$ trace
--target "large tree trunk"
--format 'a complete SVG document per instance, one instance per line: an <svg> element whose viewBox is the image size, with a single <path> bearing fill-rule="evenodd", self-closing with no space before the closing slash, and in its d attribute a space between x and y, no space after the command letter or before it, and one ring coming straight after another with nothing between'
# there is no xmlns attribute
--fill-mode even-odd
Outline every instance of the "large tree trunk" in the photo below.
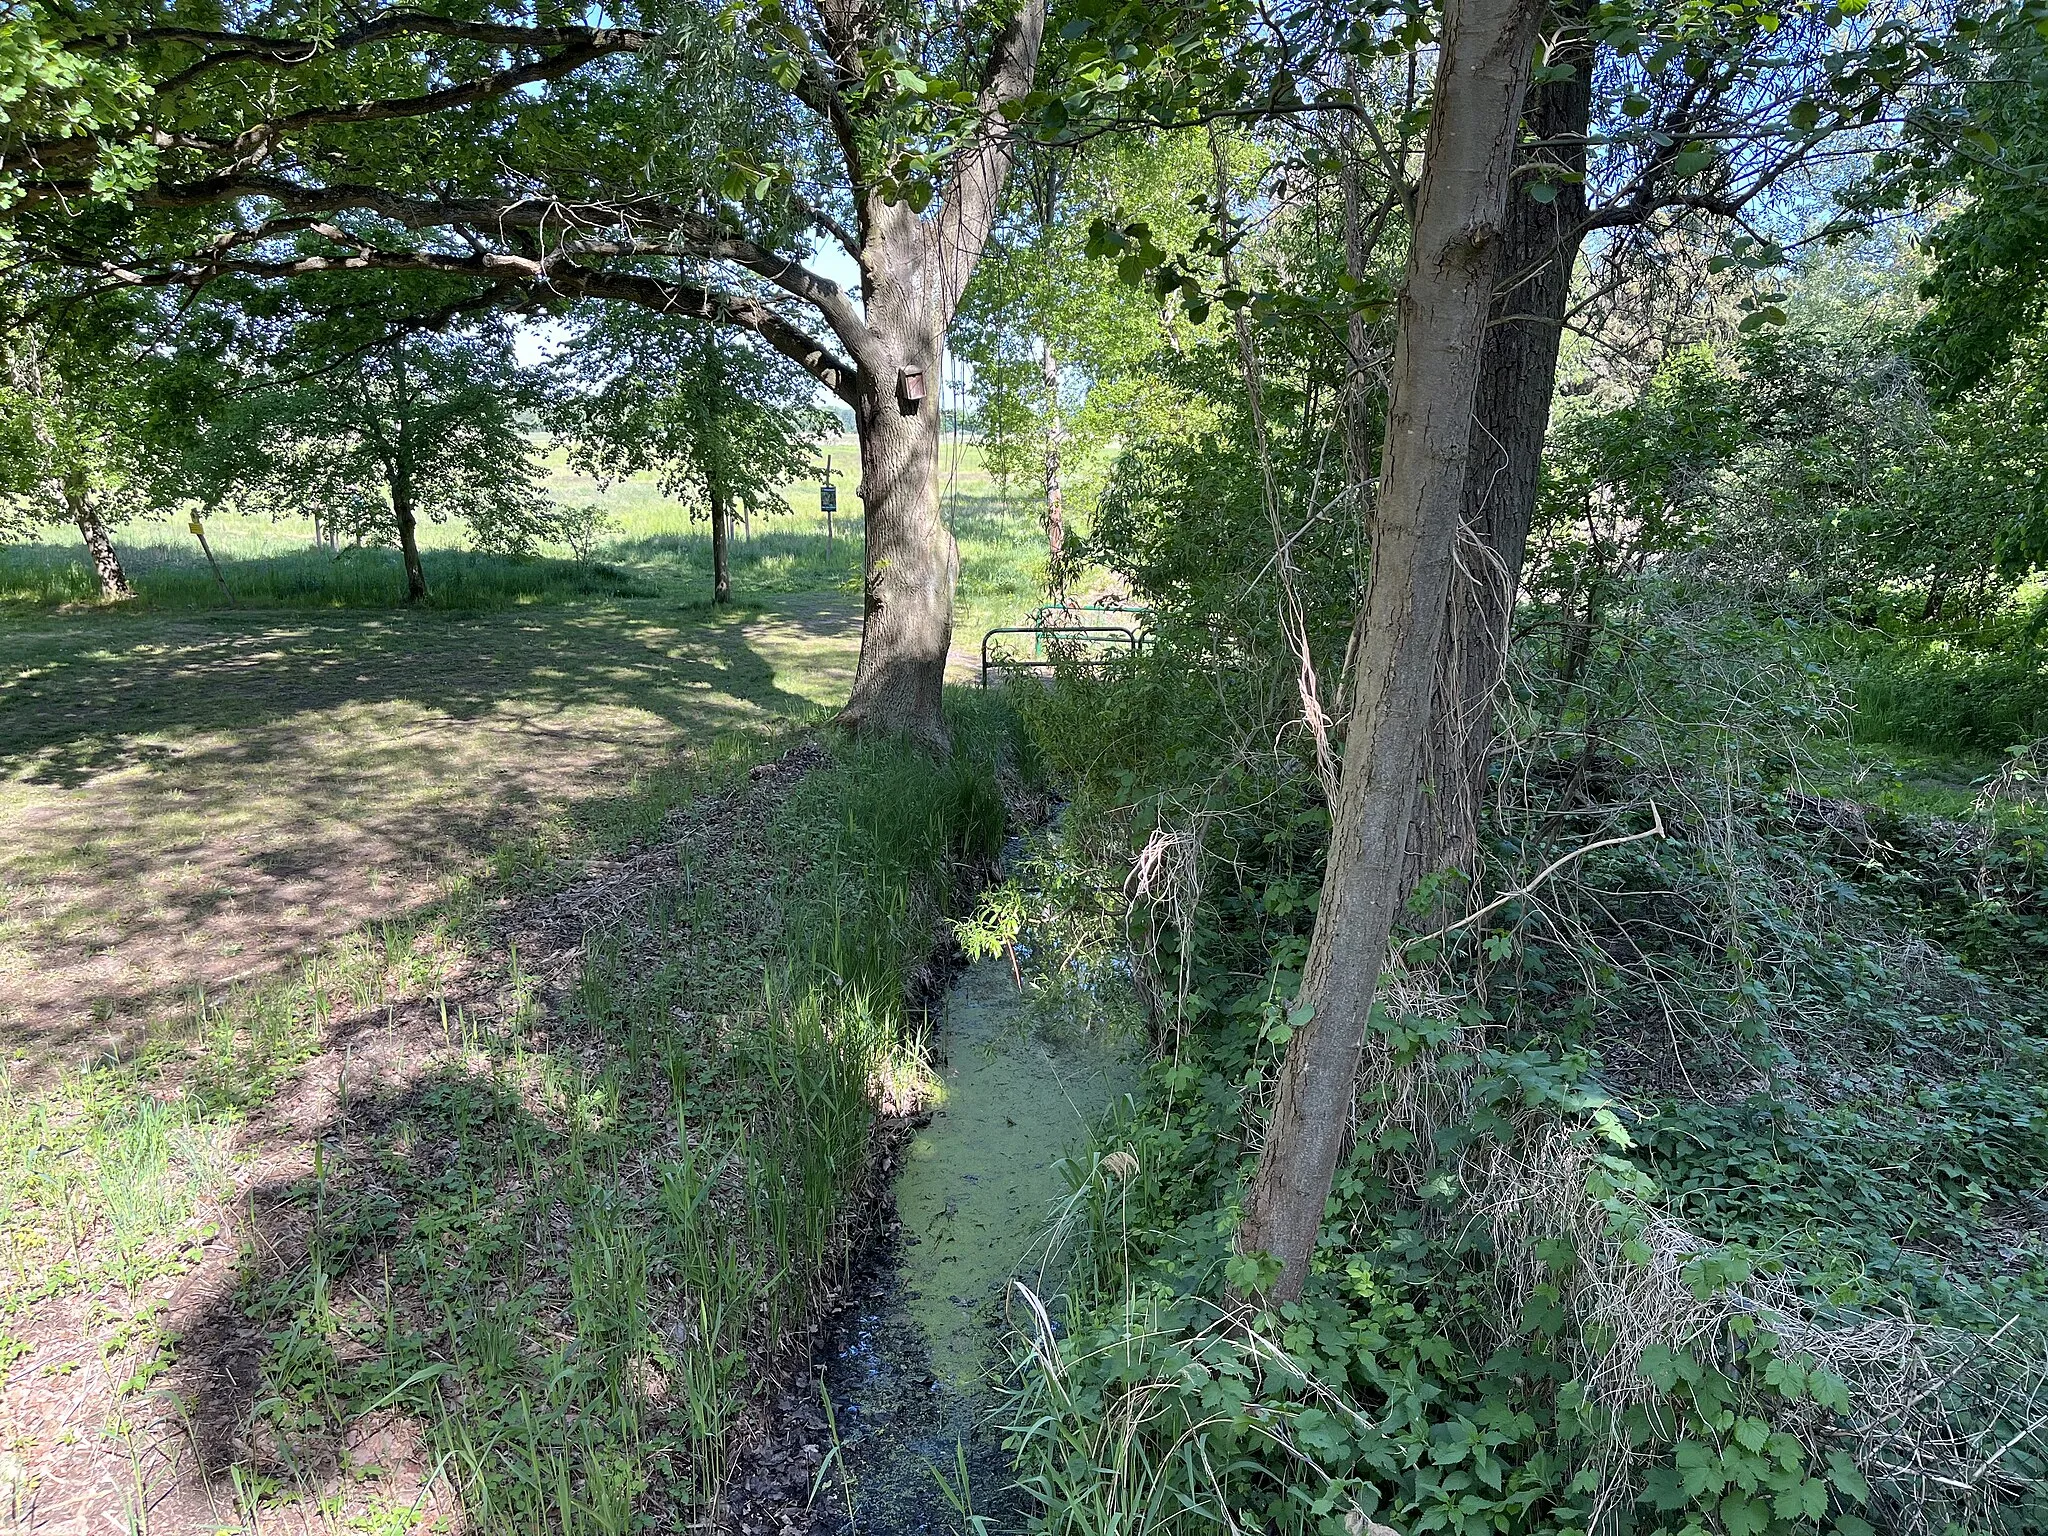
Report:
<svg viewBox="0 0 2048 1536"><path fill-rule="evenodd" d="M1368 595L1353 636L1359 694L1349 727L1320 902L1300 995L1311 1010L1288 1044L1239 1242L1240 1251L1273 1254L1283 1267L1270 1293L1283 1300L1301 1294L1350 1120L1362 1044L1392 925L1410 889L1404 858L1462 502L1475 390L1539 5L1533 0L1453 0L1447 9L1411 248L1399 307Z"/></svg>
<svg viewBox="0 0 2048 1536"><path fill-rule="evenodd" d="M1591 111L1592 49L1582 36L1584 0L1567 0L1550 11L1568 41L1550 61L1572 65L1573 74L1531 86L1525 117L1530 141L1543 146L1523 158L1561 172L1547 203L1528 196L1529 171L1517 176L1500 244L1499 282L1480 366L1463 497L1462 553L1449 602L1422 772L1423 795L1417 806L1407 854L1413 879L1444 871L1477 872L1479 814L1486 798L1498 692L1505 675L1511 621L1535 509L1571 278L1583 237L1585 146Z"/></svg>
<svg viewBox="0 0 2048 1536"><path fill-rule="evenodd" d="M68 488L63 492L67 508L80 532L92 562L102 598L122 600L133 598L134 591L125 573L109 530L90 494Z"/></svg>
<svg viewBox="0 0 2048 1536"><path fill-rule="evenodd" d="M1049 340L1045 343L1042 365L1042 377L1047 396L1046 441L1044 463L1045 513L1049 554L1049 570L1055 591L1064 595L1063 547L1064 543L1064 506L1062 476L1062 453L1064 429L1059 396L1059 370L1056 356Z"/></svg>
<svg viewBox="0 0 2048 1536"><path fill-rule="evenodd" d="M940 752L949 745L940 705L952 629L952 597L958 570L957 547L941 516L938 492L940 370L942 339L935 253L929 232L906 204L875 201L870 213L870 235L862 257L867 284L866 321L881 353L876 366L862 366L857 379L855 408L862 471L859 491L865 510L864 630L856 678L839 723L859 731L906 735Z"/></svg>
<svg viewBox="0 0 2048 1536"><path fill-rule="evenodd" d="M855 682L838 722L855 730L908 736L942 752L949 744L941 707L952 626L952 596L958 570L958 549L940 514L937 480L942 339L989 237L1015 154L1017 106L1031 91L1043 36L1046 0L1021 0L991 46L975 106L980 125L953 152L944 200L930 218L922 217L858 168L866 152L850 115L833 119L856 186L864 309L857 336L840 324L858 365L849 391L860 439L865 530L864 628ZM856 57L868 51L868 30L885 12L853 0L820 0L824 31Z"/></svg>

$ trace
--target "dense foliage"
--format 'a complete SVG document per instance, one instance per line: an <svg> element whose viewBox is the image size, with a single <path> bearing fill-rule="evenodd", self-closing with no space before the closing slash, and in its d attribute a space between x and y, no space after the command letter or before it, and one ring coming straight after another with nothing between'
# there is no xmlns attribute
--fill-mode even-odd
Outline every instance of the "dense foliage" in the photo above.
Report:
<svg viewBox="0 0 2048 1536"><path fill-rule="evenodd" d="M653 473L666 493L701 517L739 505L765 511L786 510L781 490L816 468L815 445L837 421L816 404L809 377L785 360L724 338L712 326L654 322L634 314L599 312L589 317L555 364L556 385L545 419L568 448L571 463L602 481L637 473Z"/></svg>
<svg viewBox="0 0 2048 1536"><path fill-rule="evenodd" d="M230 317L241 380L217 386L210 412L198 417L188 457L202 465L201 486L216 488L220 501L284 517L318 517L353 542L397 543L400 519L461 521L479 550L524 553L553 534L529 424L539 382L516 364L509 328L494 315L450 317L438 326L407 322L443 296L384 282L354 283L282 296L251 294L251 313Z"/></svg>
<svg viewBox="0 0 2048 1536"><path fill-rule="evenodd" d="M1262 528L1242 427L1230 446L1223 366L1186 430L1136 439L1119 462L1093 537L1160 612L1160 649L1125 670L1073 676L1026 709L1043 752L1075 798L1061 858L1119 864L1142 848L1125 927L1145 957L1138 1001L1161 1061L1075 1171L1079 1238L1066 1333L1030 1339L1009 1420L1049 1529L1092 1533L1149 1507L1231 1508L1285 1530L1582 1530L1604 1517L1636 1530L2038 1529L2044 1464L2030 1430L2048 1321L2048 1258L2035 1227L2048 1160L2048 1059L2038 749L2044 669L2023 570L1998 558L2011 504L1957 493L1976 445L1920 374L1906 327L1844 316L1824 296L1789 300L1788 323L1677 351L1635 383L1590 369L1554 425L1478 895L1504 899L1449 936L1427 889L1418 896L1362 1079L1356 1134L1327 1212L1313 1280L1301 1301L1242 1318L1227 1303L1262 1277L1231 1239L1279 1054L1290 1037L1329 823L1304 736L1283 729L1296 701L1246 671L1239 612L1275 598L1250 561ZM1356 557L1309 532L1294 546L1303 586L1341 604ZM1114 942L1068 901L1038 910L1046 942ZM1848 743L1854 737L1965 753L1964 766L1909 765ZM1220 515L1184 532L1172 509L1197 484Z"/></svg>

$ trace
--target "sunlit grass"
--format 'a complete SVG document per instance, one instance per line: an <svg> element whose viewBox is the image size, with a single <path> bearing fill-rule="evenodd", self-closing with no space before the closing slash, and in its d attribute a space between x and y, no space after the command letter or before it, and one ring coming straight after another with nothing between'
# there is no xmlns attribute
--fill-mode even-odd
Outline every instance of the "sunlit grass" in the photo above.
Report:
<svg viewBox="0 0 2048 1536"><path fill-rule="evenodd" d="M584 562L557 546L520 558L469 551L461 525L428 520L420 530L432 608L458 610L635 597L701 603L711 596L709 525L644 474L603 485L574 473L556 452L548 456L548 492L561 505L597 504L610 523ZM114 533L142 609L187 610L238 607L390 607L403 603L404 582L396 551L389 548L346 548L337 555L314 546L311 521L226 513L206 519L207 538L222 570L218 580L180 514L125 523ZM941 458L941 502L961 545L960 628L963 634L1029 612L1045 589L1045 540L1035 505L1027 495L1006 496L986 472L978 445L948 443ZM811 480L785 487L790 512L760 515L735 528L729 552L736 598L743 602L796 593L839 593L858 601L863 538L855 445L843 440L828 444L843 512L827 520ZM0 613L97 604L96 582L76 540L54 530L37 543L0 548Z"/></svg>
<svg viewBox="0 0 2048 1536"><path fill-rule="evenodd" d="M151 1424L144 1389L213 1380L195 1342L174 1338L158 1296L197 1276L225 1228L242 1244L220 1305L261 1343L261 1377L203 1410L237 1425L228 1465L188 1471L252 1522L422 1499L463 1528L615 1532L646 1528L647 1511L709 1512L730 1475L734 1433L809 1320L859 1215L878 1101L927 1075L901 1007L906 972L927 954L957 868L988 857L1004 834L995 763L1014 741L999 700L954 699L960 759L941 765L902 745L841 743L778 811L680 844L660 884L587 929L574 987L549 996L491 926L505 899L548 894L708 796L732 796L775 743L727 736L491 864L488 876L410 921L364 925L293 976L198 997L125 1060L101 1060L34 1090L0 1091L0 1361L40 1370L50 1343L33 1325L46 1308L86 1301L126 1419ZM263 1199L237 1208L236 1181L256 1178L244 1126L320 1052L340 1085L295 1169L265 1150ZM321 1447L393 1418L408 1427L428 1480L422 1487L335 1489ZM392 1083L347 1057L386 1023L406 1031L408 1075ZM502 971L504 984L451 1001L478 963ZM24 1437L11 1447L33 1465L53 1448Z"/></svg>

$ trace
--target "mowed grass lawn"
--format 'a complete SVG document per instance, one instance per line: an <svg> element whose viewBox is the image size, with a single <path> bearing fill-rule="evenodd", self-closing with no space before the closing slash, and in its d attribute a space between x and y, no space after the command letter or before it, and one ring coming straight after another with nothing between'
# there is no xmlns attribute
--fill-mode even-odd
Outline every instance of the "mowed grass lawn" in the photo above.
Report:
<svg viewBox="0 0 2048 1536"><path fill-rule="evenodd" d="M859 644L859 521L842 516L829 543L813 486L791 488L798 516L761 520L734 548L735 607L711 609L707 532L645 479L600 488L555 465L556 497L602 504L616 527L589 563L466 555L454 526L428 526L430 604L404 609L391 551L314 552L309 526L220 517L207 528L236 604L229 607L181 522L138 523L116 531L141 597L118 607L93 603L81 554L64 541L0 550L0 1040L16 1075L125 1050L208 994L277 973L366 923L416 910L466 873L614 800L679 747L726 736L759 737L829 711L846 697ZM1043 542L1030 507L1006 507L970 449L948 483L964 561L956 661L972 655L982 627L1026 614L1043 588ZM857 510L848 474L840 478L842 506ZM856 462L845 442L832 447L836 467Z"/></svg>

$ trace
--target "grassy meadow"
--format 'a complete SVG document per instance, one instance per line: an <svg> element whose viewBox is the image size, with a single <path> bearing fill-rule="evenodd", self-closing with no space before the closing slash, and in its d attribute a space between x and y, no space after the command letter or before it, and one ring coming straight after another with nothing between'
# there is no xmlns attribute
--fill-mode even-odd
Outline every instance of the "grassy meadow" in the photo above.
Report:
<svg viewBox="0 0 2048 1536"><path fill-rule="evenodd" d="M1001 842L1003 713L963 689L954 702L960 760L941 767L812 735L849 688L859 641L858 519L827 537L813 487L734 542L734 605L712 608L707 530L642 480L599 488L554 466L557 498L600 503L613 527L587 559L474 555L442 524L425 530L430 601L407 609L394 551L317 551L308 526L223 516L206 525L232 604L179 520L116 529L138 599L97 603L80 551L65 541L0 549L0 1480L0 1522L39 1529L627 1531L649 1507L694 1516L720 1504L759 1388L811 1318L848 1236L841 1214L868 1178L874 1095L913 1096L922 1069L898 1003L953 881ZM955 681L966 682L981 626L1017 620L1039 601L1045 556L1033 509L1006 505L969 449L949 484L963 562Z"/></svg>
<svg viewBox="0 0 2048 1536"><path fill-rule="evenodd" d="M711 580L710 530L644 474L603 485L575 472L556 453L547 459L549 494L562 505L596 504L607 520L587 563L556 547L522 559L468 552L459 524L423 521L420 532L434 610L469 610L608 599L648 599L708 604ZM344 548L337 556L315 546L310 520L226 513L205 520L207 539L221 562L234 607L381 608L397 602L403 583L395 548ZM796 594L841 593L857 605L861 564L857 445L847 438L827 443L841 505L830 534L812 482L786 487L789 513L760 516L736 528L730 556L737 604ZM1005 496L983 467L977 444L946 447L941 460L941 497L961 547L959 643L982 622L1030 610L1044 588L1044 544L1029 502ZM114 535L143 612L231 607L180 514L118 526ZM0 546L0 613L19 618L76 604L96 605L96 588L76 537L57 527L40 544Z"/></svg>
<svg viewBox="0 0 2048 1536"><path fill-rule="evenodd" d="M711 608L708 530L642 478L601 488L555 464L553 492L563 502L597 501L614 527L589 561L480 555L461 550L456 526L426 525L429 603L408 611L394 550L315 550L310 526L222 516L207 526L234 602L230 607L183 523L137 523L118 531L138 600L99 605L80 551L66 542L0 549L0 627L10 663L0 684L0 1035L21 1057L83 1059L111 1047L192 994L268 974L362 922L420 905L445 877L580 804L612 796L684 741L725 734L760 737L836 708L850 686L859 630L859 521L843 519L829 540L813 487L791 487L795 511L735 537L733 607ZM1032 514L1004 503L968 448L948 500L963 550L955 677L968 681L981 628L1025 614L1038 601L1044 556ZM833 445L834 465L853 461L851 443Z"/></svg>

